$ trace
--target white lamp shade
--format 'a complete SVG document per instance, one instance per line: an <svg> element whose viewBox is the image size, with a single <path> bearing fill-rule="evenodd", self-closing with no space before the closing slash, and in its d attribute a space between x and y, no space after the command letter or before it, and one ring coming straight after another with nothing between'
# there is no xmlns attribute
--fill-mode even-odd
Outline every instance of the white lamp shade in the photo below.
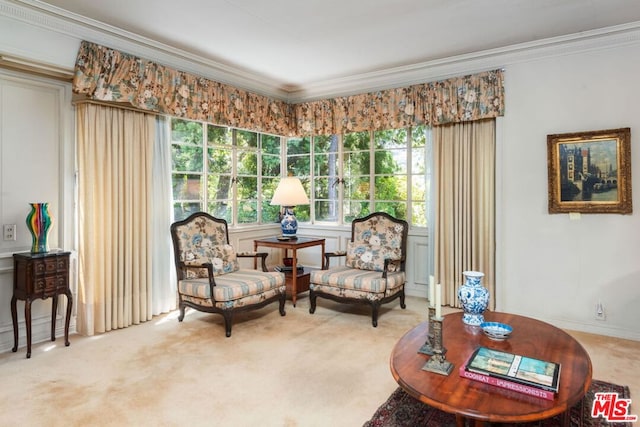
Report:
<svg viewBox="0 0 640 427"><path fill-rule="evenodd" d="M305 192L301 182L297 177L285 177L280 181L271 201L271 205L291 206L304 205L309 205L309 199Z"/></svg>

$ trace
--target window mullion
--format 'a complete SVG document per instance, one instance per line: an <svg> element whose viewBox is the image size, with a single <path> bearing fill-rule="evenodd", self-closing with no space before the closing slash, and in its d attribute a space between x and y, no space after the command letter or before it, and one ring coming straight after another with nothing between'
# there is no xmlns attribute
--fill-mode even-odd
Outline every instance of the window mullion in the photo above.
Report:
<svg viewBox="0 0 640 427"><path fill-rule="evenodd" d="M338 189L338 213L337 211L338 224L344 224L344 194L345 180L344 155L344 147L343 143L344 141L343 134L338 134L338 163L341 167L338 168L338 177L339 181L336 185Z"/></svg>
<svg viewBox="0 0 640 427"><path fill-rule="evenodd" d="M202 122L202 147L203 145L202 153L202 163L203 167L201 180L202 178L202 211L208 212L208 202L209 198L208 193L208 181L209 169L208 142L206 124Z"/></svg>
<svg viewBox="0 0 640 427"><path fill-rule="evenodd" d="M375 159L376 152L375 149L375 133L372 129L369 133L369 151L370 155L369 162L370 160L369 171L370 169L369 176L370 177L369 184L369 212L375 212L375 184L376 180Z"/></svg>
<svg viewBox="0 0 640 427"><path fill-rule="evenodd" d="M408 127L406 134L406 139L405 143L406 147L406 156L407 168L406 175L407 197L406 196L407 204L407 216L406 220L411 227L412 222L413 210L413 198L412 194L413 172L412 164L413 152L412 128Z"/></svg>
<svg viewBox="0 0 640 427"><path fill-rule="evenodd" d="M237 135L236 129L232 129L231 154L231 192L232 196L231 201L231 208L232 210L231 217L233 225L239 224L238 217L239 212L238 205L238 158Z"/></svg>
<svg viewBox="0 0 640 427"><path fill-rule="evenodd" d="M257 174L256 181L257 185L256 204L256 215L257 224L262 224L262 205L264 202L264 198L262 193L263 173L263 159L261 154L262 150L262 145L263 135L258 133L257 138L256 160L257 168Z"/></svg>
<svg viewBox="0 0 640 427"><path fill-rule="evenodd" d="M309 219L312 224L315 222L315 187L314 182L316 182L315 155L315 136L312 136L310 141L309 156L310 154L309 165L310 163L309 172L309 177L310 181L309 188L310 189L308 197L310 202L309 209Z"/></svg>

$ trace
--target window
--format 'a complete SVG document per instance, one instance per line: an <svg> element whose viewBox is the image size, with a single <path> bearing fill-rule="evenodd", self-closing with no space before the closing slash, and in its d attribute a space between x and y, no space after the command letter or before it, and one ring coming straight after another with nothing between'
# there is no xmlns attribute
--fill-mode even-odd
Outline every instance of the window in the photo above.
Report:
<svg viewBox="0 0 640 427"><path fill-rule="evenodd" d="M429 188L431 180L431 168L427 166L430 158L431 160L431 135L430 128L423 126L419 126L411 129L411 149L410 153L411 157L409 175L410 182L408 199L411 207L411 225L417 227L427 227L427 206L430 193Z"/></svg>
<svg viewBox="0 0 640 427"><path fill-rule="evenodd" d="M321 222L337 222L339 219L339 205L340 177L339 170L340 166L339 157L339 146L340 140L337 135L331 135L327 136L319 136L314 138L313 153L313 196L314 216L316 221Z"/></svg>
<svg viewBox="0 0 640 427"><path fill-rule="evenodd" d="M407 219L407 207L409 203L408 194L408 159L410 143L407 138L407 128L374 132L373 142L373 157L374 161L373 168L374 175L372 193L373 211L384 211L398 218Z"/></svg>
<svg viewBox="0 0 640 427"><path fill-rule="evenodd" d="M269 205L270 201L280 176L281 152L281 137L180 119L171 119L172 156L173 162L172 171L175 220L183 219L194 212L204 210L219 218L224 218L231 225L253 224L277 221L279 207Z"/></svg>
<svg viewBox="0 0 640 427"><path fill-rule="evenodd" d="M174 205L174 216L176 220L184 219L192 213L202 210L203 186L204 178L203 163L203 125L199 123L173 119L171 123L172 159L172 181Z"/></svg>
<svg viewBox="0 0 640 427"><path fill-rule="evenodd" d="M428 144L429 128L422 126L416 128L398 129L381 131L348 133L341 137L336 135L317 136L310 138L290 138L287 145L287 169L313 185L309 186L313 209L311 216L315 222L350 223L354 219L376 211L383 211L409 222L414 227L426 227L426 201L429 178L426 165ZM301 209L296 207L296 216Z"/></svg>
<svg viewBox="0 0 640 427"><path fill-rule="evenodd" d="M291 138L287 140L286 148L287 158L286 165L286 169L287 175L297 176L301 181L307 195L311 194L312 183L311 164L311 155L312 139L308 137L303 138ZM311 217L311 207L308 205L304 206L295 206L295 215L298 222L309 222Z"/></svg>
<svg viewBox="0 0 640 427"><path fill-rule="evenodd" d="M292 138L286 140L286 157L282 151L281 137L182 119L171 119L174 213L176 219L183 219L193 212L204 210L217 217L226 219L230 226L278 222L280 207L271 205L270 201L283 173L299 177L310 199L310 205L294 207L298 221L331 224L350 224L352 220L375 211L383 211L407 221L414 227L427 227L427 201L430 178L428 164L431 129L423 126L389 130Z"/></svg>
<svg viewBox="0 0 640 427"><path fill-rule="evenodd" d="M350 223L354 218L366 216L372 212L370 204L371 196L371 136L370 132L358 132L344 135L343 174L344 191L343 202L343 213L344 223Z"/></svg>

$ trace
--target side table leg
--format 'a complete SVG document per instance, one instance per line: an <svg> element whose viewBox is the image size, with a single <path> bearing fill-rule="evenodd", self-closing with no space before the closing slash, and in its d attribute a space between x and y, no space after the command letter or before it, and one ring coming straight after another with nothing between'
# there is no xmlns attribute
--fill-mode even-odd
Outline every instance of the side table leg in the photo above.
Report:
<svg viewBox="0 0 640 427"><path fill-rule="evenodd" d="M31 329L32 325L31 318L31 301L28 297L25 302L25 321L26 325L27 345L27 353L26 357L30 359L31 353Z"/></svg>
<svg viewBox="0 0 640 427"><path fill-rule="evenodd" d="M292 249L292 302L294 307L296 306L297 294L297 253L296 248Z"/></svg>
<svg viewBox="0 0 640 427"><path fill-rule="evenodd" d="M72 294L70 290L67 290L65 293L67 297L67 306L65 322L65 328L64 332L65 336L65 346L69 346L70 345L69 338L69 327L71 316L72 311L73 299Z"/></svg>
<svg viewBox="0 0 640 427"><path fill-rule="evenodd" d="M254 270L257 269L257 259L258 258L254 257L253 262L253 268ZM257 252L258 246L258 245L254 240L254 252Z"/></svg>
<svg viewBox="0 0 640 427"><path fill-rule="evenodd" d="M14 345L12 349L12 352L16 352L18 348L18 333L17 310L17 299L14 295L11 300L11 311L13 327L14 339Z"/></svg>
<svg viewBox="0 0 640 427"><path fill-rule="evenodd" d="M55 336L56 316L58 301L58 295L54 295L52 298L52 308L51 329L51 341L55 341L56 337Z"/></svg>

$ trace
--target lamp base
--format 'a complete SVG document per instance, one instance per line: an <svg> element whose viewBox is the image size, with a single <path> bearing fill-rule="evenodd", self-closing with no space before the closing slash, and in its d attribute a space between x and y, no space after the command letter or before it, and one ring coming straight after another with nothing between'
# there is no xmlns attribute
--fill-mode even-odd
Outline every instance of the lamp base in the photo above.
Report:
<svg viewBox="0 0 640 427"><path fill-rule="evenodd" d="M293 207L284 207L284 213L282 217L281 223L282 237L286 237L294 239L298 237L296 235L297 233L298 225L297 220L293 212Z"/></svg>

